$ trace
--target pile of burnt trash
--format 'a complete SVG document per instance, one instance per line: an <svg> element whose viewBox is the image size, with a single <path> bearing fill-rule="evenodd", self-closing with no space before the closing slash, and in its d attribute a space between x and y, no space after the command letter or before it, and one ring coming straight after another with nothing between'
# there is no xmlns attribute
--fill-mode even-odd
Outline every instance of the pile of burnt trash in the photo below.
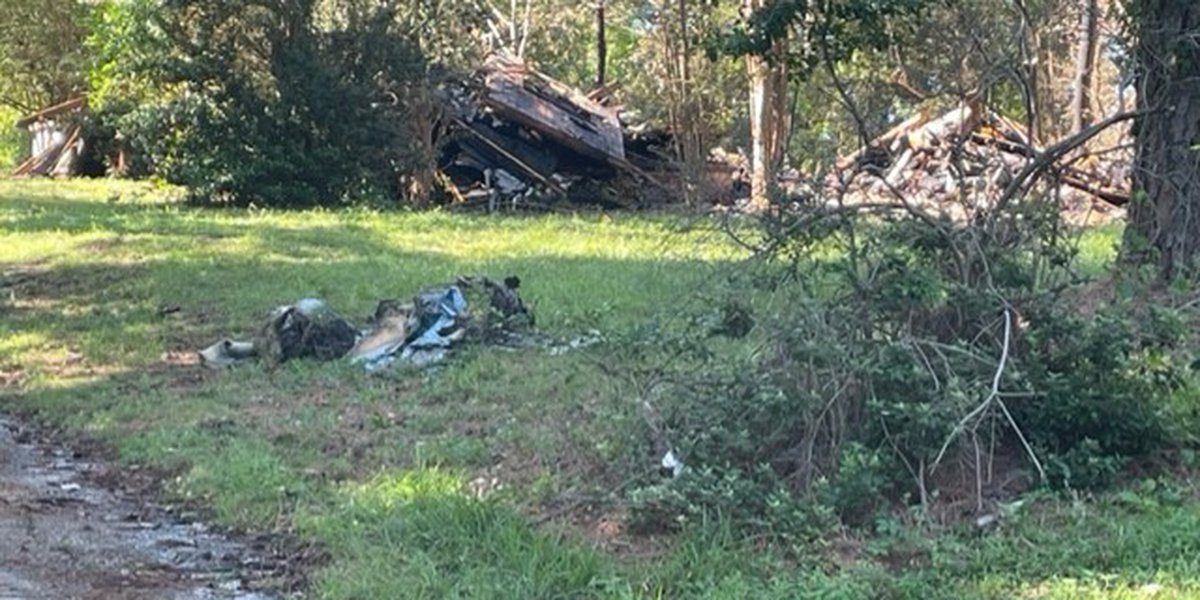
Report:
<svg viewBox="0 0 1200 600"><path fill-rule="evenodd" d="M254 359L273 364L299 358L322 360L347 360L374 372L400 363L420 367L439 362L462 343L479 343L512 346L554 346L553 340L536 332L534 316L519 295L520 278L511 276L499 281L484 277L461 277L451 284L424 289L409 300L387 299L380 301L363 328L357 327L321 300L310 298L273 309L252 338L243 340L223 339L198 352L201 363L211 368L221 368Z"/></svg>

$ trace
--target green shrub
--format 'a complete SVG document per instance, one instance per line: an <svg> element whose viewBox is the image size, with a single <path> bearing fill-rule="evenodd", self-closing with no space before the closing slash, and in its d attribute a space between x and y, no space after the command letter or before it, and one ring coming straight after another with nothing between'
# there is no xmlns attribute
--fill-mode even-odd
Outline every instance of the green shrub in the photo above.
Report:
<svg viewBox="0 0 1200 600"><path fill-rule="evenodd" d="M674 348L707 347L691 354L674 373L654 373L655 379L676 382L647 399L661 414L661 431L688 467L684 473L634 490L630 495L635 519L644 527L674 527L719 515L774 539L805 539L830 516L849 526L865 526L900 503L935 503L947 478L934 477L951 462L957 465L957 481L977 479L969 494L989 476L1080 488L1107 486L1132 460L1147 457L1181 439L1173 423L1196 390L1187 352L1187 316L1163 303L1149 303L1137 310L1123 304L1084 316L1072 295L1074 254L1056 216L1030 202L1017 202L1011 209L965 224L933 219L847 219L838 226L769 226L781 248L753 272L739 274L729 289L760 285L790 296L786 309L774 314L753 314L744 306L740 320L753 325L740 333L757 349L751 357L732 355L701 339L722 328L700 327L658 343ZM984 472L998 454L1027 457L1012 474ZM788 217L811 221L819 208Z"/></svg>
<svg viewBox="0 0 1200 600"><path fill-rule="evenodd" d="M98 55L91 76L97 119L130 149L132 175L152 174L187 187L194 198L203 202L283 206L335 205L373 196L393 200L402 195L405 178L427 167L431 149L423 141L432 113L421 113L431 105L432 80L418 42L395 19L392 9L367 10L358 5L338 4L333 21L314 0L273 5L242 5L210 0L163 6L155 0L110 4L101 9L89 44Z"/></svg>
<svg viewBox="0 0 1200 600"><path fill-rule="evenodd" d="M1035 395L1013 403L1013 410L1033 444L1048 456L1052 484L1080 488L1093 488L1108 485L1128 459L1146 455L1168 444L1171 397L1187 388L1192 377L1189 368L1172 355L1181 351L1176 318L1162 307L1153 308L1147 327L1138 329L1131 306L1119 305L1083 318L1059 306L1031 317L1025 375Z"/></svg>
<svg viewBox="0 0 1200 600"><path fill-rule="evenodd" d="M9 108L0 106L0 170L8 170L15 167L29 151L29 141L28 134L23 130L15 127L15 122L21 116L18 112Z"/></svg>

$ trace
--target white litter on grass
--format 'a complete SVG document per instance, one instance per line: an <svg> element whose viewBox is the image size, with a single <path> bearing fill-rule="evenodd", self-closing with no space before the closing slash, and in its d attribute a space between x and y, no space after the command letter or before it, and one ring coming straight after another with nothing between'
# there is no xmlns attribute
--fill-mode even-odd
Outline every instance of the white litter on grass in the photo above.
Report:
<svg viewBox="0 0 1200 600"><path fill-rule="evenodd" d="M685 467L684 463L676 456L673 450L669 450L663 457L661 461L661 466L665 469L669 469L672 473L673 478L681 475Z"/></svg>

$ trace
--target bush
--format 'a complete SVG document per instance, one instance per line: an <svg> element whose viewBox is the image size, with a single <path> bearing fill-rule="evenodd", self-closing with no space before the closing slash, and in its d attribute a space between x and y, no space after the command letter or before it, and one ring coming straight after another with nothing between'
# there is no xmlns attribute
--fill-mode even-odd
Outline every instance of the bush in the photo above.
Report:
<svg viewBox="0 0 1200 600"><path fill-rule="evenodd" d="M780 539L804 539L829 514L852 526L868 525L899 502L929 506L939 498L973 500L977 488L998 487L1012 474L1028 483L1090 488L1108 484L1130 460L1148 456L1174 442L1170 406L1193 389L1183 313L1153 303L1136 311L1123 304L1082 316L1074 300L1073 252L1057 218L1032 202L1024 202L966 225L937 219L887 219L839 216L820 208L799 209L767 227L778 249L752 273L735 275L730 291L763 284L792 297L781 314L741 314L741 321L755 324L747 336L758 350L753 356L736 358L696 339L725 329L698 328L661 343L678 349L704 344L671 374L655 373L657 380L675 381L647 399L661 414L661 431L689 469L680 475L631 492L634 517L645 527L675 527L715 513ZM994 473L981 467L1000 455L1029 458L1016 473ZM728 315L710 309L698 322L724 322ZM792 517L778 518L776 506Z"/></svg>
<svg viewBox="0 0 1200 600"><path fill-rule="evenodd" d="M106 5L89 43L98 54L92 77L98 118L120 138L134 157L133 174L151 173L187 187L198 201L247 205L299 206L339 204L365 197L398 198L405 178L427 167L432 82L421 49L386 8L369 11L350 4L338 5L337 18L318 24L319 3L310 0L273 5L241 5L211 0L162 7L154 0Z"/></svg>
<svg viewBox="0 0 1200 600"><path fill-rule="evenodd" d="M1083 318L1065 306L1054 306L1043 315L1037 315L1027 339L1026 379L1037 395L1013 403L1013 410L1032 443L1047 456L1053 485L1080 488L1097 488L1108 484L1129 459L1147 455L1169 444L1170 398L1188 385L1192 374L1173 356L1185 350L1177 344L1182 339L1155 325L1143 330L1136 328L1134 309L1126 303ZM1174 319L1159 306L1151 310L1159 316L1150 322Z"/></svg>

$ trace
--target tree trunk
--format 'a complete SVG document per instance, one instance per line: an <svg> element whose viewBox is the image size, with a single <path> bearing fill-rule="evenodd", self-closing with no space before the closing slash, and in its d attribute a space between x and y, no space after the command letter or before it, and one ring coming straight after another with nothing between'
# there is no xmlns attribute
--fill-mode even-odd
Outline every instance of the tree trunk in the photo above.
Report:
<svg viewBox="0 0 1200 600"><path fill-rule="evenodd" d="M749 106L751 133L751 207L761 210L769 205L770 189L783 154L783 128L787 126L789 113L787 98L787 73L782 54L786 40L779 40L766 56L747 54L747 69L749 81ZM745 0L744 11L749 16L767 4L767 0Z"/></svg>
<svg viewBox="0 0 1200 600"><path fill-rule="evenodd" d="M597 89L606 85L607 60L606 22L605 9L605 0L596 0L595 9L595 16L597 64L596 79L595 85Z"/></svg>
<svg viewBox="0 0 1200 600"><path fill-rule="evenodd" d="M751 133L751 207L764 210L769 204L769 184L773 178L772 161L770 155L770 133L771 129L770 120L772 90L770 68L765 58L750 54L747 58L747 67L750 84L749 97L750 104L749 108Z"/></svg>
<svg viewBox="0 0 1200 600"><path fill-rule="evenodd" d="M1092 120L1091 107L1092 82L1094 77L1099 18L1098 0L1085 0L1079 31L1079 37L1075 60L1075 75L1073 84L1071 108L1072 131L1077 132L1090 125Z"/></svg>
<svg viewBox="0 0 1200 600"><path fill-rule="evenodd" d="M1137 0L1133 6L1138 36L1135 56L1139 71L1137 106L1144 114L1135 123L1134 201L1130 203L1129 222L1123 248L1126 257L1145 262L1155 262L1164 278L1187 274L1197 266L1196 259L1200 250L1200 41L1200 6L1191 0Z"/></svg>

